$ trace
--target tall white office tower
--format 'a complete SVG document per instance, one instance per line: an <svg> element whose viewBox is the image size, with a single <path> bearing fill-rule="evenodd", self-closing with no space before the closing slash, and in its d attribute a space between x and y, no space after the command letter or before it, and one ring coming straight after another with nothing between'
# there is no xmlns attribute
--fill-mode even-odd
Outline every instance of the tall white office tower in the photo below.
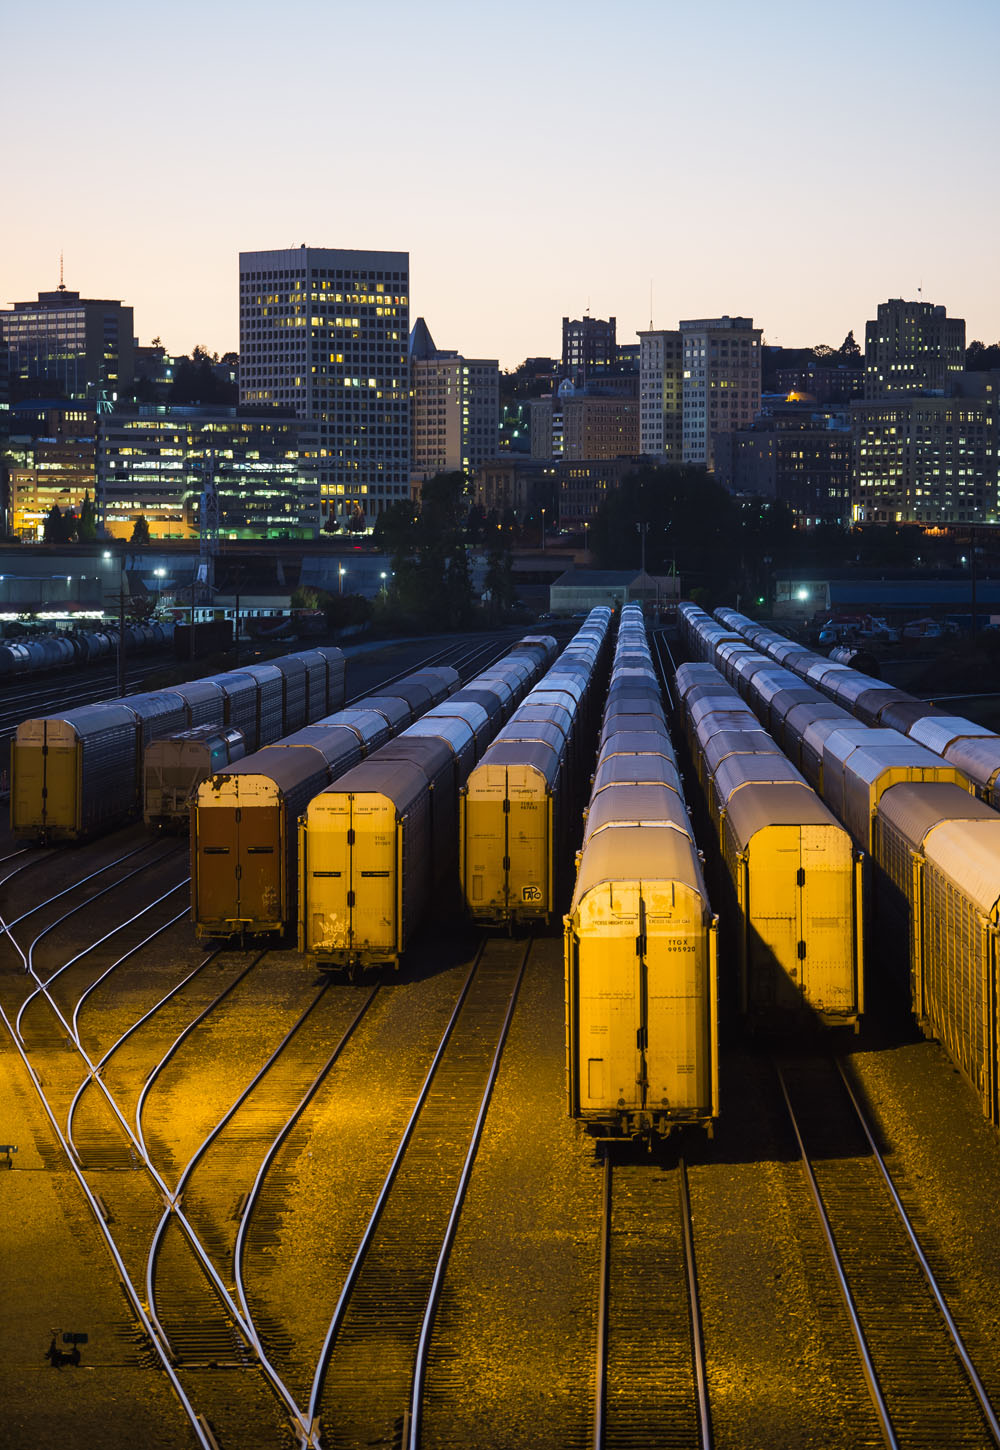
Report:
<svg viewBox="0 0 1000 1450"><path fill-rule="evenodd" d="M296 249L240 253L240 397L257 410L268 405L288 409L312 425L322 518L352 529L370 529L385 505L409 495L410 440L409 335L409 253L312 248L304 245Z"/></svg>

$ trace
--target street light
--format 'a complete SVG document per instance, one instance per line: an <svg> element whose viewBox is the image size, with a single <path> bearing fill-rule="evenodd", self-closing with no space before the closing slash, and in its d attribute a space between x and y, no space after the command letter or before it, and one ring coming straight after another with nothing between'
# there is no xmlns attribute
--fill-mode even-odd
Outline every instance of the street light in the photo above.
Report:
<svg viewBox="0 0 1000 1450"><path fill-rule="evenodd" d="M543 553L545 550L545 523L546 507L541 507L541 546Z"/></svg>
<svg viewBox="0 0 1000 1450"><path fill-rule="evenodd" d="M161 598L162 582L158 582L156 593L156 609L158 610L160 606ZM162 568L155 568L154 574L158 581L162 581L167 571Z"/></svg>
<svg viewBox="0 0 1000 1450"><path fill-rule="evenodd" d="M386 581L388 576L386 571L381 571L380 577L382 581L381 590L382 595L385 596L387 591L387 586Z"/></svg>
<svg viewBox="0 0 1000 1450"><path fill-rule="evenodd" d="M338 566L338 594L342 596L343 590L343 578L346 571L343 565Z"/></svg>

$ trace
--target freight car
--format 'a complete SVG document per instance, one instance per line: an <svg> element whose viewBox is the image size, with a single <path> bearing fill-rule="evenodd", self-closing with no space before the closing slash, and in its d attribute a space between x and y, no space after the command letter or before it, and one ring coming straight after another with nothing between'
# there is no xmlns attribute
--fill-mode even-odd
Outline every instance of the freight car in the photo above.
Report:
<svg viewBox="0 0 1000 1450"><path fill-rule="evenodd" d="M890 689L877 680L852 669L840 675L825 675L819 687L865 722L897 730L944 757L971 780L978 795L994 808L1000 807L1000 735L962 717L946 715L939 707L898 690ZM788 640L732 611L717 611L725 632L742 631L743 636L776 657L790 645ZM816 656L796 645L790 667L798 673L815 668Z"/></svg>
<svg viewBox="0 0 1000 1450"><path fill-rule="evenodd" d="M717 918L712 915L638 607L623 607L604 728L570 910L564 921L567 1076L569 1111L595 1135L621 1139L665 1136L683 1126L698 1125L711 1133L719 1111L718 1076ZM624 669L640 671L642 715L619 715ZM643 719L642 731L610 728L612 718Z"/></svg>
<svg viewBox="0 0 1000 1450"><path fill-rule="evenodd" d="M309 707L326 714L344 704L343 654L335 648L322 648L242 671L179 684L163 691L125 696L120 699L20 723L12 743L11 829L18 837L47 842L80 839L123 822L142 810L144 751L152 739L200 725L239 728L247 741L265 745L293 728L285 722L285 694L300 720L305 696L305 655L321 657L324 688L319 687L320 667L312 661L316 685ZM299 698L286 689L286 677L300 683Z"/></svg>
<svg viewBox="0 0 1000 1450"><path fill-rule="evenodd" d="M557 858L573 808L582 757L596 714L596 687L609 636L611 611L604 606L590 611L587 621L497 737L470 775L460 797L460 881L466 910L480 924L512 926L517 923L547 923L555 907ZM567 702L543 706L538 702L556 692Z"/></svg>
<svg viewBox="0 0 1000 1450"><path fill-rule="evenodd" d="M757 717L714 669L706 665L682 665L676 675L676 687L709 817L717 832L733 938L739 946L740 1009L752 1028L783 1029L807 1019L826 1025L857 1025L863 1009L863 858L846 831L760 725Z"/></svg>
<svg viewBox="0 0 1000 1450"><path fill-rule="evenodd" d="M243 733L234 727L201 725L190 730L173 733L151 740L144 754L143 816L145 824L159 830L180 831L188 828L191 803L201 782L246 755Z"/></svg>
<svg viewBox="0 0 1000 1450"><path fill-rule="evenodd" d="M960 770L897 731L862 724L843 707L817 693L798 702L785 719L782 746L841 823L850 831L857 847L871 853L873 828L879 798L889 787L902 781L951 782L971 791L972 785ZM743 693L759 718L764 713L763 694L754 687L758 677L773 682L773 662L739 638L733 640L731 615L720 626L695 607L683 603L680 611L688 647L702 659L715 653L721 672ZM829 685L830 672L808 667L806 673ZM883 694L881 682L871 682Z"/></svg>
<svg viewBox="0 0 1000 1450"><path fill-rule="evenodd" d="M510 703L519 699L555 656L555 641L534 638L493 666L313 799L299 825L299 948L320 968L354 970L379 965L397 966L432 898L446 909L456 890L457 805L459 791L476 759L502 725Z"/></svg>
<svg viewBox="0 0 1000 1450"><path fill-rule="evenodd" d="M460 677L452 667L442 666L435 670L422 669L377 696L369 697L289 735L215 774L201 785L191 813L192 915L199 938L281 934L297 919L297 821L312 799L333 781L385 745L395 732L399 719L409 719L412 709L446 698Z"/></svg>

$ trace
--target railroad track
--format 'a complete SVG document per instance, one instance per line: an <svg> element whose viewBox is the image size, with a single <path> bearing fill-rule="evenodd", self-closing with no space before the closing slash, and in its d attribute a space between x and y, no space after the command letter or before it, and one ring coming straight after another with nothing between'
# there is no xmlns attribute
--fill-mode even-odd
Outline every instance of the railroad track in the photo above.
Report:
<svg viewBox="0 0 1000 1450"><path fill-rule="evenodd" d="M892 1450L969 1450L1000 1445L1000 1425L897 1193L854 1090L838 1059L788 1058L775 1065L808 1182L863 1367L865 1379L885 1444Z"/></svg>
<svg viewBox="0 0 1000 1450"><path fill-rule="evenodd" d="M605 1147L602 1205L601 1263L593 1445L595 1450L710 1450L712 1442L687 1175L683 1157L670 1169L619 1157Z"/></svg>
<svg viewBox="0 0 1000 1450"><path fill-rule="evenodd" d="M338 1447L369 1446L405 1433L412 1450L419 1444L423 1387L438 1298L500 1059L531 945L494 938L478 952L439 1045L344 1282L313 1377L307 1420L317 1434L321 1425Z"/></svg>

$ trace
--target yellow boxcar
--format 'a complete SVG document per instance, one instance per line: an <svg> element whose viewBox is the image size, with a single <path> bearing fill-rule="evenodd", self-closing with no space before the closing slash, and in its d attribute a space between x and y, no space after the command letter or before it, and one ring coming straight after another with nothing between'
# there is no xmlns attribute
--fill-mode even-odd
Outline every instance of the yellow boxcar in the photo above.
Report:
<svg viewBox="0 0 1000 1450"><path fill-rule="evenodd" d="M569 1110L599 1135L628 1138L656 1132L662 1136L685 1124L711 1128L718 1113L718 1057L717 922L710 912L696 850L688 834L671 826L622 826L599 830L583 849L571 909L565 920L566 1007Z"/></svg>
<svg viewBox="0 0 1000 1450"><path fill-rule="evenodd" d="M136 715L122 703L111 703L82 707L61 717L46 717L24 721L18 726L11 748L11 830L19 837L47 841L72 840L123 821L137 808L139 743Z"/></svg>
<svg viewBox="0 0 1000 1450"><path fill-rule="evenodd" d="M739 948L742 1007L751 1020L779 1026L784 1015L795 1016L806 1010L826 1025L854 1025L863 1013L863 890L861 853L855 851L850 836L805 783L750 783L730 794L722 826L722 852L736 889L741 925Z"/></svg>
<svg viewBox="0 0 1000 1450"><path fill-rule="evenodd" d="M381 763L375 758L361 764L311 801L299 827L299 948L313 964L351 969L382 964L396 964L425 905L431 877L431 791L425 772L414 762L394 760Z"/></svg>
<svg viewBox="0 0 1000 1450"><path fill-rule="evenodd" d="M522 740L509 744L501 741L493 745L470 775L460 801L460 878L466 906L473 918L488 924L502 924L518 920L548 920L554 904L554 796L561 782L563 755L552 744Z"/></svg>

